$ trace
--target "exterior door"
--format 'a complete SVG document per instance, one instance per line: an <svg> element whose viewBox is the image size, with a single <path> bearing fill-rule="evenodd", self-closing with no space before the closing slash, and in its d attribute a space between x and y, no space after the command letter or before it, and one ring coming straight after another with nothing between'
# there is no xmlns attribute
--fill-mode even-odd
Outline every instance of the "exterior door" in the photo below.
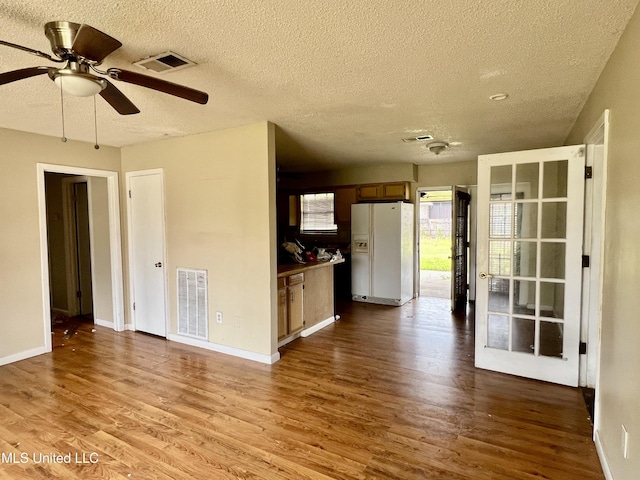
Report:
<svg viewBox="0 0 640 480"><path fill-rule="evenodd" d="M573 386L578 386L579 358L584 179L585 150L582 145L556 148L480 156L478 163L478 218L476 322L475 362L477 367Z"/></svg>
<svg viewBox="0 0 640 480"><path fill-rule="evenodd" d="M149 173L143 172L134 172L127 175L129 192L129 222L131 263L133 314L135 329L144 332L166 337L166 316L164 240L164 210L162 173L154 171Z"/></svg>
<svg viewBox="0 0 640 480"><path fill-rule="evenodd" d="M469 206L471 198L468 192L458 188L454 188L452 202L452 286L451 290L452 306L452 311L465 311L468 298L468 261L469 239Z"/></svg>

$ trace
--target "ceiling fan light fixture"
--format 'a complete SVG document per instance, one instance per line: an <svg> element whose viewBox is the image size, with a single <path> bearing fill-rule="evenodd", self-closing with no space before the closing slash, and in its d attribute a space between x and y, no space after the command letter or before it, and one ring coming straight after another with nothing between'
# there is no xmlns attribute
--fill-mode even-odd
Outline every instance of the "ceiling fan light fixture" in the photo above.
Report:
<svg viewBox="0 0 640 480"><path fill-rule="evenodd" d="M100 79L94 79L76 75L72 76L59 75L54 78L54 83L66 93L74 96L85 97L94 96L102 91L104 87Z"/></svg>
<svg viewBox="0 0 640 480"><path fill-rule="evenodd" d="M70 63L68 67L52 71L49 75L56 85L66 93L74 96L83 97L87 97L94 96L102 91L107 85L106 80L94 75L88 73L88 67L84 65Z"/></svg>

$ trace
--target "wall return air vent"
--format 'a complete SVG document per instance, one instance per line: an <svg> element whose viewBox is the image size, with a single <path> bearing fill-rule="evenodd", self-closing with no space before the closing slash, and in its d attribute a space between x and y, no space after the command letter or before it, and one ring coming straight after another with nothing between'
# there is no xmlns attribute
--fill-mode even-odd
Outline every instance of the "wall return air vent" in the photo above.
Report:
<svg viewBox="0 0 640 480"><path fill-rule="evenodd" d="M196 63L174 52L169 51L150 57L146 58L134 63L136 66L159 73L165 73L185 68L196 65Z"/></svg>
<svg viewBox="0 0 640 480"><path fill-rule="evenodd" d="M182 268L177 268L178 300L178 334L208 340L208 304L207 271Z"/></svg>

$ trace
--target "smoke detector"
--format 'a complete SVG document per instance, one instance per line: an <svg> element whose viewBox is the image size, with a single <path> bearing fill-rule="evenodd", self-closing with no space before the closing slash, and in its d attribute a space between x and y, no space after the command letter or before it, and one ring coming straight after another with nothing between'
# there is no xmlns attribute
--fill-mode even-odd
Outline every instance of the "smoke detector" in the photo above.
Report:
<svg viewBox="0 0 640 480"><path fill-rule="evenodd" d="M134 63L136 66L159 73L164 73L181 69L196 65L196 63L174 52L169 51L146 58Z"/></svg>
<svg viewBox="0 0 640 480"><path fill-rule="evenodd" d="M426 145L426 148L428 148L430 152L435 153L433 154L438 155L449 147L449 143L445 141L433 141Z"/></svg>

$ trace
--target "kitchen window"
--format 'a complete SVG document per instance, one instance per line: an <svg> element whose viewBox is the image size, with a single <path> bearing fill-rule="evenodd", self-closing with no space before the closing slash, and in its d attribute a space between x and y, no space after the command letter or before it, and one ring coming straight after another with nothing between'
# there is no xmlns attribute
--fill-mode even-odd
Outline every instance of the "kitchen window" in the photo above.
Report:
<svg viewBox="0 0 640 480"><path fill-rule="evenodd" d="M301 215L300 233L337 233L337 225L335 222L335 196L333 192L322 193L304 194L300 195Z"/></svg>

